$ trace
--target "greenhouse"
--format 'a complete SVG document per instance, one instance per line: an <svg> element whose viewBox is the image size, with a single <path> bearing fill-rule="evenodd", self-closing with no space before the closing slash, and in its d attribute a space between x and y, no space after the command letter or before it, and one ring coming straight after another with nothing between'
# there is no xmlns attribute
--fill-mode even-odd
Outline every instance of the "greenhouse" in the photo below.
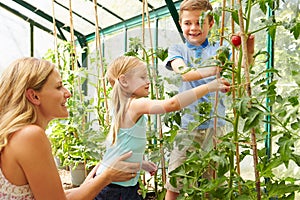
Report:
<svg viewBox="0 0 300 200"><path fill-rule="evenodd" d="M187 199L191 200L210 199L300 199L300 101L299 97L300 89L300 4L299 0L149 0L51 0L45 1L23 0L0 0L1 39L0 82L0 199L65 199L158 200Z"/></svg>

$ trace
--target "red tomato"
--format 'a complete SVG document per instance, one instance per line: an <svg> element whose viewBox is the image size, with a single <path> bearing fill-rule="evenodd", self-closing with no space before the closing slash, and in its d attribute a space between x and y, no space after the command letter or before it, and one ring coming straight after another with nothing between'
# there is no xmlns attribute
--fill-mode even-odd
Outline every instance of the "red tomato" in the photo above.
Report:
<svg viewBox="0 0 300 200"><path fill-rule="evenodd" d="M241 37L239 36L233 35L235 36L232 36L231 40L233 45L235 46L239 46L241 43Z"/></svg>

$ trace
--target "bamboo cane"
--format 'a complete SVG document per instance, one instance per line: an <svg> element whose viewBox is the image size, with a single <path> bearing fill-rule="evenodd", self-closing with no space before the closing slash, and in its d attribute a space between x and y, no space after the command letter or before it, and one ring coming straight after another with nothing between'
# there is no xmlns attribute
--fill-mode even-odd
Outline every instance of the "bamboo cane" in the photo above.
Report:
<svg viewBox="0 0 300 200"><path fill-rule="evenodd" d="M74 69L78 67L76 65L77 63L76 61L75 63L76 57L76 53L75 42L74 29L73 22L72 9L72 5L71 0L69 0L69 11L70 19L69 17L70 21L70 29L71 45L71 69L74 70L76 70Z"/></svg>
<svg viewBox="0 0 300 200"><path fill-rule="evenodd" d="M96 61L98 64L98 57L99 59L100 71L99 73L99 68L97 64L97 71L98 77L100 77L102 88L103 86L103 92L105 107L107 112L106 113L106 118L105 116L106 122L108 125L110 120L109 118L108 105L107 91L106 89L105 74L103 62L101 44L101 40L99 30L98 14L97 5L97 0L92 1L94 2L95 20L96 21L95 26L96 45ZM97 80L97 88L101 87L100 86L99 82Z"/></svg>
<svg viewBox="0 0 300 200"><path fill-rule="evenodd" d="M214 149L216 149L217 143L217 120L218 122L217 115L218 117L217 113L219 97L219 93L217 90L215 93L214 111L216 114L216 116L214 118L214 124L213 139L213 143ZM225 12L226 0L223 0L222 5L222 12L221 23L220 40L220 46L224 45L223 44L224 29L225 19ZM220 72L219 68L217 68L216 77L216 79L220 78ZM216 171L214 170L212 171L213 175L214 180L216 177Z"/></svg>
<svg viewBox="0 0 300 200"><path fill-rule="evenodd" d="M158 93L159 95L159 93L156 82L157 78L157 73L154 67L154 53L153 48L152 35L150 23L151 23L150 20L149 9L147 0L143 0L146 8L146 13L148 24L149 33L150 43L151 54L152 70L152 75L154 83L155 89L156 99L159 99ZM165 161L164 152L163 143L160 143L160 150L162 157L161 156L162 174L162 179L163 183L166 183L166 176ZM159 134L159 138L162 142L163 135L161 123L161 116L159 115L157 115L157 123Z"/></svg>
<svg viewBox="0 0 300 200"><path fill-rule="evenodd" d="M245 33L245 31L243 17L242 3L241 0L238 0L239 7L238 12L239 22L241 34L242 56L242 65L244 68L244 73L246 81L246 88L247 94L250 98L252 96L251 91L249 67L248 57L247 42L247 37ZM259 200L261 199L260 182L259 171L257 170L258 158L257 146L255 129L251 127L251 144L253 152L254 171L255 175L256 185L257 199ZM251 101L249 104L250 108L251 106Z"/></svg>
<svg viewBox="0 0 300 200"><path fill-rule="evenodd" d="M235 130L234 143L235 143L236 151L236 170L238 175L240 175L240 162L239 147L239 143L238 139L237 130ZM232 48L232 62L233 60L232 71L234 72L235 70L235 65L236 61L235 54L235 49L233 45ZM232 17L231 20L231 24L232 36L235 32L235 23ZM236 90L234 88L232 91L232 101L235 102L236 98L236 93L235 95ZM233 73L232 74L232 87L235 88L235 73ZM235 106L233 109L234 119L236 119L238 118ZM239 194L242 194L242 190L240 181L238 181L238 184ZM234 10L234 0L231 0L231 9ZM238 121L235 121L235 123L238 123Z"/></svg>
<svg viewBox="0 0 300 200"><path fill-rule="evenodd" d="M77 56L76 49L75 40L74 31L73 18L72 4L71 0L69 0L69 5L70 23L70 28L71 46L71 50L70 54L71 58L71 69L74 71L76 71L78 68L76 54ZM78 91L81 91L81 84L80 77L78 77L77 80ZM82 129L84 129L84 126L86 122L84 115L81 119L82 121L81 120L82 125ZM84 101L83 100L83 94L81 93L79 94L80 102ZM86 159L84 159L84 166L86 166ZM87 176L87 171L85 168L85 176ZM77 91L73 91L74 93Z"/></svg>
<svg viewBox="0 0 300 200"><path fill-rule="evenodd" d="M55 13L54 4L55 6L55 0L52 0L52 12L53 28L54 42L55 58L55 62L58 67L60 66L60 63L58 49L58 43L57 41L58 39L56 26Z"/></svg>

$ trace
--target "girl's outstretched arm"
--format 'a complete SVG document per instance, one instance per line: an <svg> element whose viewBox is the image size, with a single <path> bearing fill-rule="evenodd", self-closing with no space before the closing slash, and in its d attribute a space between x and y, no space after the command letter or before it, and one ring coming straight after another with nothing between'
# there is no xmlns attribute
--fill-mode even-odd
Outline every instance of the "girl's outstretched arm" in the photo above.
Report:
<svg viewBox="0 0 300 200"><path fill-rule="evenodd" d="M183 92L176 95L169 99L163 100L152 100L147 98L143 98L135 99L132 101L130 106L132 111L136 112L136 115L139 116L143 114L161 114L165 113L179 110L189 105L194 102L198 99L210 92L214 92L218 90L222 92L228 92L230 88L230 84L225 79L221 78L222 79L217 79L211 82Z"/></svg>

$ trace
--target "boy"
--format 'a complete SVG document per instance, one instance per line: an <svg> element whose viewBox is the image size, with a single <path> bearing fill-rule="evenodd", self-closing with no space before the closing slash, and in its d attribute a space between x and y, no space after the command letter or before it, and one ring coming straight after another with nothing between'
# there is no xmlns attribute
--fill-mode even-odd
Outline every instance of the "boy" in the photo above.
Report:
<svg viewBox="0 0 300 200"><path fill-rule="evenodd" d="M199 24L199 20L203 12L212 11L212 7L208 0L185 0L180 4L179 18L179 22L183 32L184 37L186 41L185 44L178 44L170 47L168 51L169 56L166 68L175 72L181 74L183 81L179 89L180 92L205 84L215 79L215 76L217 72L217 67L207 67L193 70L189 67L195 67L194 63L192 63L192 59L201 60L197 65L201 64L204 61L216 55L216 52L219 47L219 43L211 44L208 41L208 35L214 24L213 15L207 15L203 23ZM192 136L193 140L199 143L202 149L207 151L213 148L214 118L206 121L188 135ZM186 151L190 148L187 146L182 149L175 146L170 156L169 165L169 173L182 164L186 158ZM209 93L198 100L199 101L187 107L193 113L197 112L196 105L202 102L207 102L212 104L212 109L211 114L215 113L213 109L214 106L215 92ZM165 200L175 200L179 194L181 187L177 182L177 188L175 188L167 181L166 187L167 191ZM182 117L181 125L183 130L187 130L188 123L194 121L193 115L185 113ZM217 136L223 135L225 128L225 120L221 118L218 118L217 123ZM217 111L218 116L225 116L225 108L222 96L219 96ZM254 52L254 37L250 36L247 42L249 58L251 59ZM208 170L202 177L209 179L212 177L212 170ZM188 140L187 133L183 140Z"/></svg>

